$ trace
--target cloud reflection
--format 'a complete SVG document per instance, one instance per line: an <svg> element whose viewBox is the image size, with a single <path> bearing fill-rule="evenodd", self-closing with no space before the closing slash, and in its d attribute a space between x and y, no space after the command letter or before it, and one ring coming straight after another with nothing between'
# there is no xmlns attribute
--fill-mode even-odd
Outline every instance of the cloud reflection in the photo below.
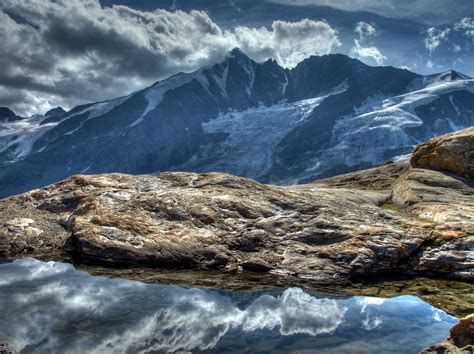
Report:
<svg viewBox="0 0 474 354"><path fill-rule="evenodd" d="M229 340L232 345L240 344L249 335L268 343L270 338L276 341L292 336L311 338L317 336L328 336L334 333L339 337L350 335L358 336L360 329L365 328L365 334L380 331L384 329L383 310L392 306L400 307L399 300L360 297L329 299L311 295L299 288L289 288L283 291L236 293L147 284L134 281L96 277L77 271L70 265L51 262L42 262L32 259L24 259L0 265L1 280L0 285L0 341L8 341L11 348L16 350L35 349L41 352L58 352L65 353L88 352L111 353L168 352L183 350L217 350L222 341ZM444 312L439 311L435 322L431 307L414 297L409 297L410 313L425 311L431 321L444 331L449 329Z"/></svg>
<svg viewBox="0 0 474 354"><path fill-rule="evenodd" d="M263 295L258 297L244 309L240 309L227 297L216 292L170 286L148 285L131 281L123 281L91 276L85 273L75 271L71 265L51 262L41 262L31 259L12 262L7 268L0 284L1 301L12 305L1 315L14 321L9 327L0 324L0 331L13 339L11 346L20 349L30 345L54 351L64 348L71 352L90 350L105 353L159 351L169 351L213 348L229 330L252 332L259 330L278 330L281 335L305 334L314 335L333 332L341 323L346 309L334 300L314 298L298 288L289 288L280 295ZM82 328L86 333L86 340L74 338L68 330ZM88 329L83 323L97 323L97 328ZM100 336L95 332L98 328L101 332Z"/></svg>

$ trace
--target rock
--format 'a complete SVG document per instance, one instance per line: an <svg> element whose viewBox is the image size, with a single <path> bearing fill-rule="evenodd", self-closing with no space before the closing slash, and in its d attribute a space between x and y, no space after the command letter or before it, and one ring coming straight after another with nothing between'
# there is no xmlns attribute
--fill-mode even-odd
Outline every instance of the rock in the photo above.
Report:
<svg viewBox="0 0 474 354"><path fill-rule="evenodd" d="M391 190L391 204L385 205L397 214L402 213L403 220L409 225L415 225L426 228L430 233L418 253L413 270L427 274L431 273L461 280L474 280L474 258L472 250L474 246L474 183L473 179L440 171L421 168L410 167L406 162L401 162L368 170L336 177L315 183L336 187L387 190ZM467 150L472 149L474 145L467 144L474 136L474 129L470 128L460 132L439 137L417 147L411 161L426 161L425 155L431 156L432 152L422 146L433 146L434 142L457 141L463 141ZM443 150L438 151L439 156L454 154L459 154L462 144L444 144ZM461 169L466 160L462 160L458 162ZM451 137L463 137L458 140Z"/></svg>
<svg viewBox="0 0 474 354"><path fill-rule="evenodd" d="M429 232L415 224L407 228L402 218L379 207L390 197L387 192L324 187L312 184L289 187L266 186L250 180L223 174L166 173L159 175L130 176L118 174L91 176L75 176L59 184L0 201L0 224L5 231L1 238L11 256L23 253L28 244L30 251L46 251L39 242L55 240L57 252L65 248L85 259L117 266L128 264L138 264L156 267L236 269L240 266L245 270L262 272L290 273L303 278L321 282L338 281L397 271L417 253L429 236ZM21 220L13 215L24 215ZM26 230L33 227L36 232Z"/></svg>
<svg viewBox="0 0 474 354"><path fill-rule="evenodd" d="M410 166L409 161L403 161L395 163L389 164L383 166L360 171L315 181L313 183L320 185L324 185L338 188L338 187L368 190L388 191L396 180L408 170Z"/></svg>
<svg viewBox="0 0 474 354"><path fill-rule="evenodd" d="M432 222L436 225L419 256L415 270L425 273L430 272L461 280L474 280L474 256L472 250L474 246L474 195L473 180L436 171L416 168L411 168L395 181L392 187L393 192L392 197L394 204L400 208L404 209L416 218L419 225L421 221Z"/></svg>
<svg viewBox="0 0 474 354"><path fill-rule="evenodd" d="M315 279L348 279L352 276L381 273L394 269L414 252L422 242L424 236L410 230L404 230L397 219L389 221L378 213L379 207L388 197L386 193L375 191L359 191L318 187L312 185L288 187L266 186L250 180L223 174L166 173L159 175L131 176L118 174L91 176L75 176L59 184L0 201L0 222L7 232L2 238L7 241L9 255L21 254L25 244L33 244L33 237L10 224L39 228L42 234L35 239L58 239L58 251L64 247L86 259L114 265L140 264L158 267L235 269L241 267L246 270L284 272ZM30 221L13 219L19 205L24 210L20 213ZM61 235L68 233L68 237L59 237L57 228L40 226L49 225L63 225Z"/></svg>
<svg viewBox="0 0 474 354"><path fill-rule="evenodd" d="M474 313L462 319L450 331L450 337L453 342L457 347L464 348L465 346L472 345L474 346Z"/></svg>
<svg viewBox="0 0 474 354"><path fill-rule="evenodd" d="M450 353L469 354L474 352L474 313L466 317L461 319L456 325L452 327L450 331L450 335L444 342L435 345L429 348L425 349L421 352L422 354L437 353Z"/></svg>
<svg viewBox="0 0 474 354"><path fill-rule="evenodd" d="M454 173L458 175L467 177L474 178L474 126L455 133L440 136L425 143L418 145L414 151L411 160L412 167L431 169L450 172Z"/></svg>
<svg viewBox="0 0 474 354"><path fill-rule="evenodd" d="M274 269L274 267L263 262L258 259L254 260L249 260L245 262L241 263L241 265L242 269L255 272L269 272L269 271Z"/></svg>
<svg viewBox="0 0 474 354"><path fill-rule="evenodd" d="M133 265L168 268L220 269L230 273L240 269L284 275L290 275L320 283L343 282L376 275L409 272L473 281L474 277L472 251L474 236L474 204L472 180L436 171L410 167L406 162L390 164L374 169L307 184L284 187L261 184L252 180L221 173L169 173L133 176L122 174L92 175L77 175L57 184L0 201L0 251L9 257L67 251L86 261L116 266Z"/></svg>

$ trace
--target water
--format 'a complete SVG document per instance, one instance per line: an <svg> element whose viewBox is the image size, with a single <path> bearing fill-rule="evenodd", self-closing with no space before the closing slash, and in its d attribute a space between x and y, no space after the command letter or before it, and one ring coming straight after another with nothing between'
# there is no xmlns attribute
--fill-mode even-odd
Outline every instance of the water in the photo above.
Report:
<svg viewBox="0 0 474 354"><path fill-rule="evenodd" d="M359 296L343 297L332 297L296 287L259 291L222 291L166 285L146 284L141 282L95 276L76 270L72 265L54 262L43 262L33 259L24 259L0 264L0 343L8 343L10 350L40 353L127 353L147 352L158 353L180 351L227 353L233 352L286 353L417 353L423 348L443 340L457 319L413 296L402 296L391 298L380 298Z"/></svg>

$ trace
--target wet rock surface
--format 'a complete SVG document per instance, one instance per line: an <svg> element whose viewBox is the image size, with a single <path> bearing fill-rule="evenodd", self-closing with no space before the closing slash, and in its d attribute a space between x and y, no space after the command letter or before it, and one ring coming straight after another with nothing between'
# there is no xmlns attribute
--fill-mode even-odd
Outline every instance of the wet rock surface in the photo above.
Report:
<svg viewBox="0 0 474 354"><path fill-rule="evenodd" d="M232 275L216 270L210 270L206 271L189 269L172 269L136 268L123 269L84 264L76 264L76 268L81 271L87 272L95 276L101 276L112 278L128 279L153 284L169 284L239 292L244 291L257 291L296 286L313 290L321 294L333 296L366 296L384 298L390 298L405 295L414 295L455 317L463 317L474 312L474 298L472 294L472 283L458 280L408 276L400 276L372 278L366 281L347 284L321 284L315 283L310 279L303 279L289 276L283 277L277 274L243 271Z"/></svg>
<svg viewBox="0 0 474 354"><path fill-rule="evenodd" d="M436 171L410 167L406 161L369 170L307 184L287 187L264 185L251 180L220 173L169 173L135 176L116 174L86 176L78 175L54 185L0 201L0 247L3 255L13 257L66 251L86 261L118 266L142 265L161 268L216 269L232 273L239 270L295 276L317 283L338 283L371 276L408 272L473 281L474 277L472 248L474 239L474 196L471 179Z"/></svg>

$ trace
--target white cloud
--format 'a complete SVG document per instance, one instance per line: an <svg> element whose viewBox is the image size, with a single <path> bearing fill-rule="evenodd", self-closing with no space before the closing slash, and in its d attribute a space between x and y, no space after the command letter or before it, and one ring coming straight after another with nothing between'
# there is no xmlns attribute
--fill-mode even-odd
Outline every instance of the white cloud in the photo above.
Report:
<svg viewBox="0 0 474 354"><path fill-rule="evenodd" d="M41 343L41 351L48 352L60 349L64 352L88 352L109 353L132 352L173 352L181 350L204 350L214 348L225 334L232 330L249 333L264 329L277 331L283 336L302 334L314 336L334 332L344 321L347 307L341 305L338 300L314 297L297 288L288 288L278 295L260 295L244 306L238 306L227 296L217 292L188 288L154 285L131 281L110 279L105 277L94 277L84 272L77 272L70 264L44 263L33 259L18 260L3 266L7 278L0 283L0 291L5 294L11 306L4 310L5 316L13 320L9 325L0 328L11 340L11 346L20 350L26 346ZM83 323L85 310L90 322L102 323L118 313L124 314L123 321L96 333L92 331L85 341L83 337L72 338L61 331L55 331L51 324L59 321L73 325ZM137 302L145 306L136 306Z"/></svg>
<svg viewBox="0 0 474 354"><path fill-rule="evenodd" d="M377 317L378 316L370 317L368 314L365 319L362 322L363 327L368 331L375 329L380 326L382 322L381 318Z"/></svg>
<svg viewBox="0 0 474 354"><path fill-rule="evenodd" d="M3 0L0 6L0 40L2 44L0 82L0 105L8 105L21 114L41 113L53 106L61 105L67 108L78 104L116 97L144 87L158 80L181 71L190 71L221 60L231 48L240 47L250 56L260 61L272 57L285 66L292 66L308 56L328 53L340 45L336 31L326 22L305 19L297 22L274 21L271 28L255 28L243 26L227 29L221 28L203 11L169 11L161 9L153 11L141 11L122 6L103 7L98 0L70 0L66 1L32 0L25 2L13 0Z"/></svg>
<svg viewBox="0 0 474 354"><path fill-rule="evenodd" d="M474 37L474 21L471 17L466 17L461 20L455 24L454 28L458 31L464 31L464 34L471 37Z"/></svg>
<svg viewBox="0 0 474 354"><path fill-rule="evenodd" d="M378 35L376 28L371 24L366 22L361 21L356 24L354 31L359 34L360 39L361 38L365 38L372 37Z"/></svg>
<svg viewBox="0 0 474 354"><path fill-rule="evenodd" d="M358 299L357 297L357 302L361 307L361 313L363 313L366 311L367 307L376 306L380 306L384 304L386 300L385 298L371 297L359 297Z"/></svg>
<svg viewBox="0 0 474 354"><path fill-rule="evenodd" d="M430 54L438 47L440 46L443 41L446 41L451 30L450 28L447 28L443 30L439 30L434 27L430 27L427 31L427 35L424 41L426 49L430 52Z"/></svg>
<svg viewBox="0 0 474 354"><path fill-rule="evenodd" d="M387 57L381 53L379 49L377 47L373 46L363 46L361 45L359 40L355 39L354 41L355 45L351 50L351 55L362 59L371 59L375 61L378 65L382 65L387 59Z"/></svg>
<svg viewBox="0 0 474 354"><path fill-rule="evenodd" d="M426 64L427 68L431 69L431 67L432 69L434 65L432 61L430 60L428 60Z"/></svg>
<svg viewBox="0 0 474 354"><path fill-rule="evenodd" d="M296 22L274 21L270 31L263 27L259 28L252 28L239 26L235 30L236 40L237 46L241 47L243 51L255 59L259 61L272 57L276 59L282 66L289 67L293 67L299 62L308 57L315 54L326 54L331 52L341 44L337 36L337 31L324 21L315 21L306 19Z"/></svg>
<svg viewBox="0 0 474 354"><path fill-rule="evenodd" d="M382 306L387 300L383 298L369 297L362 297L358 298L357 302L361 307L360 314L366 313L366 318L362 320L362 324L364 328L368 331L372 330L380 326L382 322L381 318L377 316L371 316L368 312L372 312L373 308Z"/></svg>
<svg viewBox="0 0 474 354"><path fill-rule="evenodd" d="M304 337L334 334L339 338L357 332L362 328L368 331L381 327L386 320L393 327L406 324L407 319L414 322L415 336L424 333L436 320L443 328L455 323L456 319L424 302L415 296L404 296L388 299L358 296L350 298L326 298L306 292L299 288L290 288L258 294L254 292L233 295L229 292L176 286L167 286L107 277L92 276L86 272L78 271L70 264L50 262L46 263L33 259L22 259L0 265L1 274L0 287L3 302L10 305L2 307L2 316L10 321L0 321L0 333L7 338L12 349L22 351L25 346L34 347L41 352L88 353L129 353L191 351L211 349L220 352L239 337L238 345L244 344L245 339L250 338L250 344L266 350L262 345L286 341L279 336L297 336L289 339L287 349L297 349L292 343L300 344L301 339L307 343L318 339ZM368 336L363 346L366 351L380 346L380 339ZM338 347L332 352L352 352L358 341L349 340L343 350ZM69 329L80 328L85 335L78 336ZM234 350L243 350L241 345Z"/></svg>
<svg viewBox="0 0 474 354"><path fill-rule="evenodd" d="M155 314L143 319L140 323L123 334L104 338L102 343L98 346L97 351L103 353L114 353L123 348L134 352L155 351L174 352L184 348L191 350L197 349L202 350L214 348L223 336L232 329L247 333L265 329L270 330L278 329L281 335L286 336L298 334L305 334L313 336L325 333L332 333L342 324L347 308L339 306L335 300L316 298L307 294L298 288L289 288L279 296L263 295L257 298L245 309L240 309L221 297L214 299L210 298L205 292L189 291L181 296L178 294L173 307L159 309Z"/></svg>
<svg viewBox="0 0 474 354"><path fill-rule="evenodd" d="M280 297L275 297L267 295L262 296L252 303L244 313L241 324L243 331L250 332L261 329L268 329L279 328L281 335L292 335L302 333L314 336L324 333L331 333L335 331L342 322L347 308L339 306L337 302L333 299L316 298L306 293L302 290L298 288L287 288Z"/></svg>
<svg viewBox="0 0 474 354"><path fill-rule="evenodd" d="M354 39L354 45L351 49L350 54L353 56L363 60L366 59L370 59L374 61L378 65L382 65L387 59L374 44L370 39L370 38L378 35L375 25L360 21L355 25L354 32L358 34L359 39Z"/></svg>

